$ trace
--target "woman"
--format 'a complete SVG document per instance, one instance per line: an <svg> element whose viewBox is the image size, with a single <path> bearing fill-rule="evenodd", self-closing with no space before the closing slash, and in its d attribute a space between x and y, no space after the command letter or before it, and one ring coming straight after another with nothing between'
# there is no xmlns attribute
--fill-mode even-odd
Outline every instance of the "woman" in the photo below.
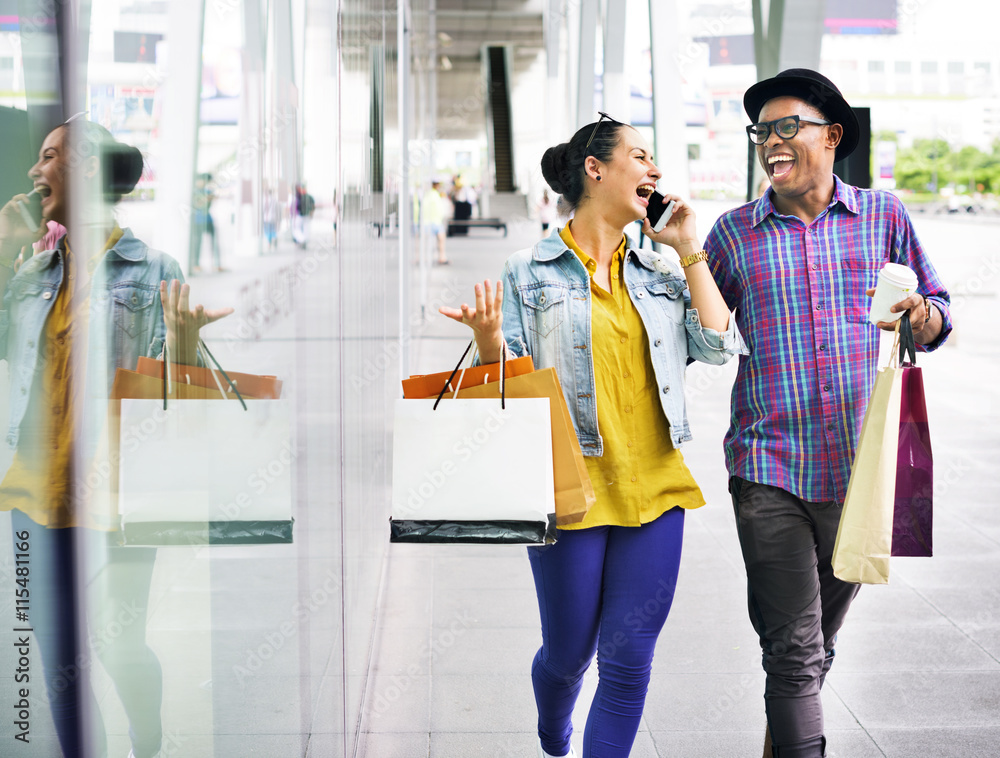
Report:
<svg viewBox="0 0 1000 758"><path fill-rule="evenodd" d="M64 756L106 755L104 727L84 729L84 715L99 714L93 692L83 683L89 652L78 643L77 621L88 610L90 640L112 679L128 716L133 758L150 758L160 750L161 669L145 640L146 609L156 549L113 547L113 521L90 507L79 486L95 457L97 433L107 416L107 399L116 368L135 368L138 356L159 356L165 344L176 361L195 364L199 328L231 312L188 308L189 291L175 260L151 249L114 221L114 205L135 186L142 171L142 156L135 148L118 143L104 128L82 120L59 126L44 139L37 162L27 174L41 198L42 218L37 230L28 227L17 206L27 198L19 194L0 210L0 291L5 292L0 317L0 355L8 361L11 380L9 443L17 452L0 486L0 510L10 511L16 552L30 552L30 621L40 653L51 710ZM50 220L70 229L51 250L38 253L14 270L21 249L45 235ZM98 602L76 605L82 588L98 592ZM85 192L70 194L71 183Z"/></svg>
<svg viewBox="0 0 1000 758"><path fill-rule="evenodd" d="M688 279L658 256L632 247L622 229L646 215L649 197L661 175L642 136L630 126L602 118L578 131L570 141L545 151L541 172L554 192L560 194L572 219L564 228L510 258L494 294L489 280L476 285L475 307L442 308L441 313L472 327L482 362L498 362L504 341L515 356L531 355L537 367L556 367L598 500L582 523L560 529L555 545L528 548L539 604L543 641L531 669L538 714L539 756L571 756L571 715L587 668L597 652L600 679L584 733L584 757L628 756L640 723L655 644L672 602L679 563L685 510L705 503L676 447L690 438L684 404L683 373L688 357L719 365L745 349L696 241L695 214L678 197L670 223L658 234L644 221L643 232L677 250Z"/></svg>

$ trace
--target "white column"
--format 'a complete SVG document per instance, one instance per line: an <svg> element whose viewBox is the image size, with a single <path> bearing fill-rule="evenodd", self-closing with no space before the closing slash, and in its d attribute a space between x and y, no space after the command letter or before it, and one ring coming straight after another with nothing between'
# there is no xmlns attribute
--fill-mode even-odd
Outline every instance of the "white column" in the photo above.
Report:
<svg viewBox="0 0 1000 758"><path fill-rule="evenodd" d="M566 18L563 8L563 0L548 0L544 18L546 58L546 101L548 105L543 111L545 122L546 143L548 147L557 144L565 139L565 115L570 109L565 85L560 83L562 29Z"/></svg>
<svg viewBox="0 0 1000 758"><path fill-rule="evenodd" d="M598 0L580 0L576 14L579 21L579 37L578 64L576 76L576 122L572 128L577 129L597 119L593 106L594 99L596 32L596 22L599 11Z"/></svg>
<svg viewBox="0 0 1000 758"><path fill-rule="evenodd" d="M649 0L652 67L654 137L654 156L663 176L661 187L671 193L678 194L686 198L689 194L689 181L687 147L680 68L678 64L677 13L677 0Z"/></svg>
<svg viewBox="0 0 1000 758"><path fill-rule="evenodd" d="M778 71L790 68L807 68L818 71L820 64L821 47L824 28L824 17L825 3L821 0L796 0L795 2L783 3L784 16L780 38L777 42L780 46Z"/></svg>
<svg viewBox="0 0 1000 758"><path fill-rule="evenodd" d="M172 0L168 6L168 75L164 83L163 112L161 124L161 154L169 159L162 161L159 170L157 193L158 217L154 246L175 257L186 272L190 239L192 190L196 168L201 84L201 69L205 0Z"/></svg>
<svg viewBox="0 0 1000 758"><path fill-rule="evenodd" d="M283 175L292 186L302 180L299 105L300 101L298 84L295 78L294 45L291 2L285 0L273 3L274 46L275 104L271 118L270 130L280 158Z"/></svg>
<svg viewBox="0 0 1000 758"><path fill-rule="evenodd" d="M626 10L625 3L607 2L604 26L604 53L603 98L604 110L617 120L629 122L630 106L629 90L625 75Z"/></svg>
<svg viewBox="0 0 1000 758"><path fill-rule="evenodd" d="M238 150L236 158L239 164L240 188L236 235L237 242L242 246L253 240L259 254L262 237L261 220L265 199L263 181L264 175L264 79L266 48L266 29L260 0L243 0L242 22L244 31L243 82L239 128L239 144L249 149ZM277 191L272 184L269 191Z"/></svg>
<svg viewBox="0 0 1000 758"><path fill-rule="evenodd" d="M412 19L410 0L399 0L397 11L397 76L400 162L399 193L399 224L398 295L400 304L398 329L400 338L399 380L405 379L410 373L410 352L411 332L409 315L411 307L412 275L413 267L411 262L412 248L413 199L410 174L409 141L413 133L411 49L410 42Z"/></svg>

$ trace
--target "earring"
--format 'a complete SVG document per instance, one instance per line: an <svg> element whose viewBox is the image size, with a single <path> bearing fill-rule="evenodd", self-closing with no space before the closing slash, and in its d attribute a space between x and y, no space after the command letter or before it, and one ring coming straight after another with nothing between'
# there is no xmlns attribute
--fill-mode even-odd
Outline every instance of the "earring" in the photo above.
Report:
<svg viewBox="0 0 1000 758"><path fill-rule="evenodd" d="M599 175L597 176L596 177L596 181L600 182L601 180L601 176Z"/></svg>

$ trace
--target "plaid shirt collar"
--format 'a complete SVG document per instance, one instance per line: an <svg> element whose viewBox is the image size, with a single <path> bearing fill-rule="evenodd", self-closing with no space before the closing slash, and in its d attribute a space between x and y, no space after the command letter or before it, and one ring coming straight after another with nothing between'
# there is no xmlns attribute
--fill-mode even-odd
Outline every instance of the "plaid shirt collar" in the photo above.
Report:
<svg viewBox="0 0 1000 758"><path fill-rule="evenodd" d="M827 212L839 202L846 210L855 215L859 214L859 208L856 188L843 182L838 176L834 174L835 189L831 201L827 207ZM751 224L754 228L761 223L768 215L773 214L780 217L781 215L772 202L773 189L769 186L762 197L757 200L751 217Z"/></svg>

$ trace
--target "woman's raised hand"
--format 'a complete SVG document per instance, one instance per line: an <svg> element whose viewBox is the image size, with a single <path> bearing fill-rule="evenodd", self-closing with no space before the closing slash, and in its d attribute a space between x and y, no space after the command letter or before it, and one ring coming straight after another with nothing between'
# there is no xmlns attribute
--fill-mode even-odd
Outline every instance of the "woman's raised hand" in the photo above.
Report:
<svg viewBox="0 0 1000 758"><path fill-rule="evenodd" d="M696 250L701 249L697 245L697 239L696 216L691 206L675 195L665 195L663 202L675 201L675 205L670 219L660 232L654 232L647 218L643 220L642 232L648 237L654 241L668 245L680 252L680 248L687 249L693 241Z"/></svg>
<svg viewBox="0 0 1000 758"><path fill-rule="evenodd" d="M0 210L0 263L10 266L20 253L22 248L35 242L42 238L47 233L47 223L43 218L36 229L31 229L25 222L18 207L19 203L28 204L28 196L24 194L17 194Z"/></svg>
<svg viewBox="0 0 1000 758"><path fill-rule="evenodd" d="M467 303L463 303L460 308L440 307L439 313L472 328L482 363L499 362L503 343L502 320L503 285L501 281L497 281L495 293L489 279L475 285L475 307L471 309Z"/></svg>
<svg viewBox="0 0 1000 758"><path fill-rule="evenodd" d="M207 311L201 303L191 310L189 301L190 285L186 283L182 284L176 279L168 283L161 280L160 295L163 308L167 345L173 362L188 365L195 365L197 361L197 348L200 328L235 312L231 307Z"/></svg>

